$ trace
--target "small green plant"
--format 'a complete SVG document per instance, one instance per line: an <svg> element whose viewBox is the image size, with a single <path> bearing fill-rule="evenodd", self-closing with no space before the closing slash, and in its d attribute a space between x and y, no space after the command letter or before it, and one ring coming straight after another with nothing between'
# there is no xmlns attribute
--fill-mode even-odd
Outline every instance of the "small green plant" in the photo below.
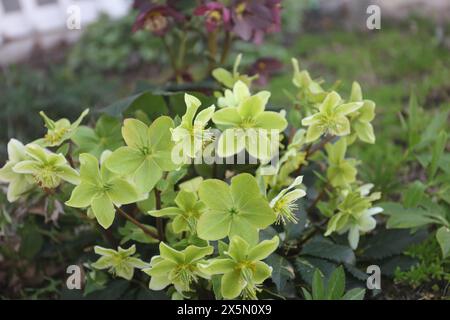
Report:
<svg viewBox="0 0 450 320"><path fill-rule="evenodd" d="M430 238L425 241L410 248L405 253L406 255L418 260L418 263L407 270L401 270L397 269L395 273L395 281L401 283L406 283L416 288L423 285L429 285L433 286L433 283L437 283L442 282L447 284L450 280L450 272L449 274L450 260L448 257L444 259L442 256L440 248L437 240L433 238Z"/></svg>
<svg viewBox="0 0 450 320"><path fill-rule="evenodd" d="M333 271L327 281L324 276L318 268L314 272L312 283L311 292L310 292L304 288L302 288L304 296L306 300L363 300L365 293L365 289L361 288L355 288L346 292L345 291L345 272L342 266Z"/></svg>

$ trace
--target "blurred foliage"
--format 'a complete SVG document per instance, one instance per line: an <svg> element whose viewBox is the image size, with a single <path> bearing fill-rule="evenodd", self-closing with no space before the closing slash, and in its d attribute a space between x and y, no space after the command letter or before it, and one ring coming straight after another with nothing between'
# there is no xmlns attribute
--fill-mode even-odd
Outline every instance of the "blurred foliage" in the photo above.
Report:
<svg viewBox="0 0 450 320"><path fill-rule="evenodd" d="M27 141L32 137L43 133L42 119L35 116L41 110L55 118L61 117L76 118L82 109L104 104L114 98L118 82L111 80L106 81L103 77L95 73L79 72L75 73L70 71L63 65L56 64L41 68L35 68L24 65L5 67L0 73L0 104L1 108L0 119L4 125L3 129L0 134L0 162L5 161L6 144L10 137L17 137Z"/></svg>
<svg viewBox="0 0 450 320"><path fill-rule="evenodd" d="M68 67L74 70L91 70L114 72L122 72L128 69L142 67L142 64L148 63L152 61L158 61L158 63L163 63L168 61L163 61L166 57L161 51L162 44L159 38L153 37L144 31L140 31L134 34L130 34L135 18L135 14L130 14L118 20L112 20L106 16L102 16L99 21L89 26L82 38L72 49L68 57Z"/></svg>

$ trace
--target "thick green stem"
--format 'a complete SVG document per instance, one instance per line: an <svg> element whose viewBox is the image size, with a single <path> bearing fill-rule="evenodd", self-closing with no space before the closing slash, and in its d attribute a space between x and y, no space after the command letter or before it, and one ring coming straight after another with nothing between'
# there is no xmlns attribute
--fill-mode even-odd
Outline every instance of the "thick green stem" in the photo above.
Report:
<svg viewBox="0 0 450 320"><path fill-rule="evenodd" d="M208 73L209 73L214 69L216 65L217 45L217 31L213 31L208 34L208 46L209 62Z"/></svg>
<svg viewBox="0 0 450 320"><path fill-rule="evenodd" d="M220 63L222 66L226 62L228 55L229 54L232 42L232 36L231 32L227 31L226 30L225 36L222 54L221 56Z"/></svg>

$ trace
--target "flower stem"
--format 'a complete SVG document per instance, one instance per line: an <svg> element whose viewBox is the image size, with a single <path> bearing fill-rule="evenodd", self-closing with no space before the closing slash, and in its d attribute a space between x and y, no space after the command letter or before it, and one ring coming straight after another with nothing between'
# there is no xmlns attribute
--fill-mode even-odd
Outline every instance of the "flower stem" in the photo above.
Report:
<svg viewBox="0 0 450 320"><path fill-rule="evenodd" d="M179 77L179 73L177 65L176 59L171 48L168 43L165 37L163 36L161 39L163 43L165 49L169 57L170 63L176 79L177 83L180 83L181 81L181 77Z"/></svg>
<svg viewBox="0 0 450 320"><path fill-rule="evenodd" d="M217 46L217 31L213 31L208 34L207 45L208 43L209 62L208 73L209 73L214 69L216 64Z"/></svg>
<svg viewBox="0 0 450 320"><path fill-rule="evenodd" d="M223 49L221 56L220 63L222 65L225 63L229 53L231 47L232 41L232 35L230 31L226 31L225 33L225 37Z"/></svg>
<svg viewBox="0 0 450 320"><path fill-rule="evenodd" d="M157 217L156 219L156 223L158 232L158 238L160 241L164 241L164 228L163 221L161 217ZM156 188L155 188L156 208L156 210L161 210L162 207L161 202L161 191Z"/></svg>
<svg viewBox="0 0 450 320"><path fill-rule="evenodd" d="M158 234L157 234L135 219L126 213L125 211L118 207L115 207L116 211L123 217L127 220L134 224L142 230L143 230L144 233L151 237L155 239L159 239L159 238Z"/></svg>

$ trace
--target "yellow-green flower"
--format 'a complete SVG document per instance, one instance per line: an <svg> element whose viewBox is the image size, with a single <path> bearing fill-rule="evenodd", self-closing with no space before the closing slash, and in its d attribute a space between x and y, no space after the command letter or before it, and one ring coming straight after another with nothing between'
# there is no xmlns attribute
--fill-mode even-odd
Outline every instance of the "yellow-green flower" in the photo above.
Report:
<svg viewBox="0 0 450 320"><path fill-rule="evenodd" d="M115 210L114 206L120 206L126 204L132 203L141 199L140 195L134 186L118 174L112 172L102 164L100 171L97 158L89 154L80 154L80 170L81 182L72 192L71 197L65 204L71 207L80 208L90 207L97 220L102 227L106 229L112 225L115 215Z"/></svg>
<svg viewBox="0 0 450 320"><path fill-rule="evenodd" d="M328 143L325 147L328 155L328 160L329 166L327 170L327 177L333 187L344 187L348 186L356 180L357 171L355 167L357 163L355 159L345 159L345 156L347 148L347 143L345 139L341 139L333 144Z"/></svg>
<svg viewBox="0 0 450 320"><path fill-rule="evenodd" d="M193 96L185 93L186 113L183 115L181 123L178 127L171 129L172 139L175 142L176 146L180 146L183 154L191 158L195 158L198 153L202 150L205 143L213 140L213 135L211 131L205 128L212 116L215 110L215 106L212 106L200 112L195 116L196 113L201 104L200 100Z"/></svg>
<svg viewBox="0 0 450 320"><path fill-rule="evenodd" d="M224 96L218 98L218 105L220 108L233 107L237 107L248 99L252 96L250 92L249 87L243 82L239 80L233 86L232 90L228 89L224 90ZM270 92L266 91L260 91L254 95L260 97L264 104L266 105L270 96Z"/></svg>
<svg viewBox="0 0 450 320"><path fill-rule="evenodd" d="M245 149L253 157L261 160L264 162L268 160L278 151L279 143L279 135L287 126L287 122L283 114L271 111L265 111L268 96L255 95L246 99L236 107L223 108L215 113L212 118L214 123L226 129L219 138L217 152L220 157L228 157L238 153Z"/></svg>
<svg viewBox="0 0 450 320"><path fill-rule="evenodd" d="M69 165L65 157L61 154L56 154L49 151L36 144L30 144L25 147L25 152L30 159L21 161L14 165L13 171L20 174L25 174L32 175L36 184L45 189L54 189L58 187L62 180L66 181L72 184L78 184L80 180L78 172Z"/></svg>
<svg viewBox="0 0 450 320"><path fill-rule="evenodd" d="M203 247L199 247L191 245L181 251L176 250L162 242L159 244L160 255L154 256L151 260L149 268L142 270L152 277L148 287L153 290L162 290L171 284L173 284L175 288L180 294L191 291L191 285L197 282L199 277L209 279L209 276L200 270L199 265L205 262L204 258L213 253L214 249L210 246Z"/></svg>
<svg viewBox="0 0 450 320"><path fill-rule="evenodd" d="M306 195L305 191L297 188L302 182L304 176L298 176L290 186L282 190L276 197L271 200L270 205L273 210L277 216L277 223L281 222L286 225L286 220L293 223L297 223L299 221L295 215L294 211L296 211L298 207L296 201Z"/></svg>
<svg viewBox="0 0 450 320"><path fill-rule="evenodd" d="M354 112L363 106L363 102L356 102L344 103L338 93L333 91L334 92L329 93L323 102L318 106L317 110L318 112L302 120L302 124L308 127L306 141L308 143L315 141L322 135L327 133L331 135L342 136L350 135L350 122L347 115Z"/></svg>
<svg viewBox="0 0 450 320"><path fill-rule="evenodd" d="M240 74L238 71L239 66L242 58L242 54L239 54L236 59L233 68L232 72L228 71L223 68L217 68L213 70L212 75L215 79L226 87L231 88L239 81L244 82L247 86L251 86L252 81L258 78L258 75L251 76L251 77L244 74Z"/></svg>
<svg viewBox="0 0 450 320"><path fill-rule="evenodd" d="M147 268L149 264L136 257L132 257L136 252L136 248L134 244L130 248L126 249L119 247L117 251L112 249L109 249L98 246L94 246L95 253L102 256L95 262L91 264L92 267L99 270L108 269L108 271L114 275L121 277L127 280L131 280L133 277L135 268L142 269Z"/></svg>
<svg viewBox="0 0 450 320"><path fill-rule="evenodd" d="M9 202L13 202L17 200L35 187L33 176L30 174L24 174L15 172L13 169L16 164L26 160L32 159L27 154L25 150L25 146L19 141L12 138L9 142L7 147L9 160L7 162L0 170L0 181L9 183L7 194L7 198Z"/></svg>
<svg viewBox="0 0 450 320"><path fill-rule="evenodd" d="M234 299L241 295L245 299L257 300L257 292L261 290L258 288L272 273L272 268L262 261L277 249L280 239L276 236L270 240L266 240L256 245L252 246L239 236L235 236L231 240L229 247L224 253L224 257L211 260L201 266L201 270L210 275L223 274L221 278L221 294L226 299Z"/></svg>
<svg viewBox="0 0 450 320"><path fill-rule="evenodd" d="M69 140L75 133L81 122L84 118L89 112L89 109L85 109L79 117L73 124L69 120L64 118L59 120L55 121L51 119L42 111L39 113L44 120L45 125L48 129L47 133L43 139L40 139L34 142L35 143L45 147L49 147L58 146L67 140Z"/></svg>
<svg viewBox="0 0 450 320"><path fill-rule="evenodd" d="M362 91L358 82L353 82L350 100L352 102L361 102L363 103L362 107L350 115L352 127L356 135L360 140L371 144L375 143L375 136L373 127L371 122L375 117L375 109L376 105L374 101L363 99Z"/></svg>
<svg viewBox="0 0 450 320"><path fill-rule="evenodd" d="M188 231L194 234L196 234L197 222L200 217L205 210L205 205L199 201L196 194L192 192L181 190L177 195L175 199L176 207L168 207L158 210L150 211L149 214L155 217L169 217L173 218L172 226L174 233L180 233L184 231Z"/></svg>

